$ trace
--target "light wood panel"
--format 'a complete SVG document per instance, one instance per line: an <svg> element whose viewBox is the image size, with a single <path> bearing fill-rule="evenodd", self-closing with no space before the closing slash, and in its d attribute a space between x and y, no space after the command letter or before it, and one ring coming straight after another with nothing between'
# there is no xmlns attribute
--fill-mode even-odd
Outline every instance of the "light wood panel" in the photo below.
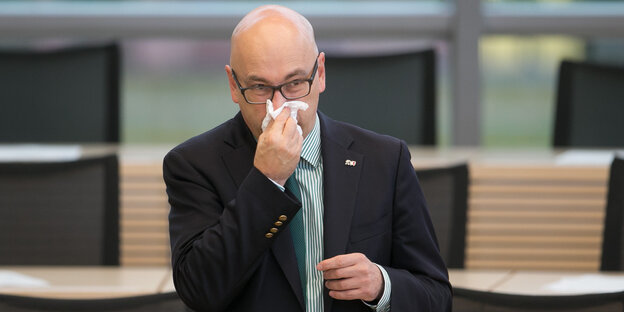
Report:
<svg viewBox="0 0 624 312"><path fill-rule="evenodd" d="M507 166L492 166L481 164L471 164L471 182L469 203L466 266L470 268L505 269L536 269L597 270L599 266L602 228L606 195L607 168L594 166L590 167L554 166L550 165L513 167Z"/></svg>
<svg viewBox="0 0 624 312"><path fill-rule="evenodd" d="M168 229L168 218L169 208L164 183L162 179L162 165L157 162L130 162L126 163L122 162L120 168L121 172L120 201L121 207L120 211L121 249L121 265L168 265L170 256Z"/></svg>

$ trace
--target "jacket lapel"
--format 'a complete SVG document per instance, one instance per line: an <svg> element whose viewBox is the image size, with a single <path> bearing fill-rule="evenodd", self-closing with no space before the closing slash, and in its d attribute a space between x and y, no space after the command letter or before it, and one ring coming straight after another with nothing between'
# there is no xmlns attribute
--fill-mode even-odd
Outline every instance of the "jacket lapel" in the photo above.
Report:
<svg viewBox="0 0 624 312"><path fill-rule="evenodd" d="M354 140L342 131L336 129L334 121L319 113L321 124L321 138L323 162L324 196L324 259L330 258L345 253L348 241L361 171L364 164L364 156L349 149ZM324 296L326 311L331 311L332 300L325 287Z"/></svg>
<svg viewBox="0 0 624 312"><path fill-rule="evenodd" d="M222 159L236 186L238 188L242 182L249 173L253 165L253 160L256 147L256 141L244 122L244 121L240 112L232 119L232 127L231 136L224 139L224 143L231 148L222 154Z"/></svg>
<svg viewBox="0 0 624 312"><path fill-rule="evenodd" d="M225 143L233 148L222 155L222 159L232 178L235 184L238 188L249 173L253 165L253 160L256 147L256 141L244 122L240 112L234 117L233 121L238 123L234 128L232 132L232 136L226 139ZM290 285L298 299L302 309L304 311L303 292L300 279L295 252L289 227L286 227L284 231L275 239L271 248L277 262L282 269Z"/></svg>

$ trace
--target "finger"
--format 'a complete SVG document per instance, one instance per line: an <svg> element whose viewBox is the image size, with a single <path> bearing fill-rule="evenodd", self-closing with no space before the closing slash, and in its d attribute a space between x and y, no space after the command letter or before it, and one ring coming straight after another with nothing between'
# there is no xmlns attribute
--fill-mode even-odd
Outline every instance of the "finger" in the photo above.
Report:
<svg viewBox="0 0 624 312"><path fill-rule="evenodd" d="M317 270L322 271L326 271L328 270L341 268L353 265L362 259L363 254L353 253L351 254L339 255L322 261L317 264Z"/></svg>
<svg viewBox="0 0 624 312"><path fill-rule="evenodd" d="M343 279L331 280L325 281L325 287L326 287L330 290L335 290L339 291L350 290L354 289L361 288L362 284L362 283L361 279L355 278L347 278Z"/></svg>
<svg viewBox="0 0 624 312"><path fill-rule="evenodd" d="M362 268L362 266L355 265L351 265L351 266L340 268L323 271L323 278L327 280L341 279L348 278L367 273Z"/></svg>
<svg viewBox="0 0 624 312"><path fill-rule="evenodd" d="M275 121L279 121L278 120L285 123L288 119L290 116L290 107L284 107L280 113L275 119Z"/></svg>
<svg viewBox="0 0 624 312"><path fill-rule="evenodd" d="M378 288L374 287L368 283L364 283L361 281L351 281L345 280L342 284L338 283L328 286L326 282L326 287L328 288L330 296L334 298L344 300L348 300L361 299L367 301L372 301L378 299L382 296L383 292L383 288Z"/></svg>
<svg viewBox="0 0 624 312"><path fill-rule="evenodd" d="M290 109L289 107L285 107L280 113L277 117L270 121L268 125L267 126L267 130L265 131L271 131L272 128L279 129L280 132L283 132L284 125L289 118L290 114Z"/></svg>
<svg viewBox="0 0 624 312"><path fill-rule="evenodd" d="M293 140L298 136L300 136L299 132L297 130L297 121L294 119L290 117L289 116L285 122L282 135L283 134L286 138L287 137Z"/></svg>
<svg viewBox="0 0 624 312"><path fill-rule="evenodd" d="M351 289L349 290L344 290L340 291L332 290L329 291L329 296L335 299L342 300L352 300L361 299L363 296L363 292L359 289Z"/></svg>

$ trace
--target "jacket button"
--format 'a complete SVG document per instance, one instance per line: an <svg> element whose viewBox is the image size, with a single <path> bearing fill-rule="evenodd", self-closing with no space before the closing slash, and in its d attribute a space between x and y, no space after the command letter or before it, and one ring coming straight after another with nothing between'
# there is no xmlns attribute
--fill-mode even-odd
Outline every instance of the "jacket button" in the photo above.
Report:
<svg viewBox="0 0 624 312"><path fill-rule="evenodd" d="M265 236L267 238L272 238L273 237L273 233L266 233Z"/></svg>
<svg viewBox="0 0 624 312"><path fill-rule="evenodd" d="M277 221L273 224L276 226L278 226L278 227L283 225L283 222L281 221Z"/></svg>
<svg viewBox="0 0 624 312"><path fill-rule="evenodd" d="M280 220L278 221L282 221L282 222L287 220L289 218L285 215L280 215L278 219Z"/></svg>
<svg viewBox="0 0 624 312"><path fill-rule="evenodd" d="M270 233L277 233L278 231L278 229L274 227L275 228L271 228L270 231L269 229Z"/></svg>

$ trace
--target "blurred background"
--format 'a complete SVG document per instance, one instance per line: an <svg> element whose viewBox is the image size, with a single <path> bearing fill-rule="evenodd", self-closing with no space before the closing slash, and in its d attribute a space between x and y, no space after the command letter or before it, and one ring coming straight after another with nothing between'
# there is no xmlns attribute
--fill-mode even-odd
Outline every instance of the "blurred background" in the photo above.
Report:
<svg viewBox="0 0 624 312"><path fill-rule="evenodd" d="M621 26L622 6L617 6L619 1L564 1L560 0L508 1L439 0L433 1L322 1L315 2L285 1L280 2L302 12L317 29L319 50L334 53L364 54L389 53L434 47L437 54L437 117L438 145L480 145L490 147L549 147L551 142L558 65L562 59L583 60L624 64L624 36ZM86 41L117 40L121 42L123 56L121 130L123 143L175 143L212 128L236 113L238 107L230 101L224 67L228 63L229 37L232 28L241 16L262 1L181 1L175 2L123 1L22 1L0 3L0 13L4 11L4 26L0 32L0 44L4 46L27 45L53 46ZM90 16L98 21L81 27L80 19ZM620 22L608 17L619 14ZM11 24L11 18L23 18ZM23 16L33 16L32 23ZM385 103L389 110L393 103Z"/></svg>
<svg viewBox="0 0 624 312"><path fill-rule="evenodd" d="M570 293L549 289L550 282L564 281L570 274L603 273L602 277L617 278L606 291L620 291L616 312L624 308L624 213L624 161L622 134L624 43L624 0L524 0L443 0L345 1L276 1L305 15L314 26L318 47L337 61L343 56L371 56L358 66L345 62L349 76L340 76L340 66L327 66L328 91L324 103L356 104L358 115L347 109L347 116L359 115L413 132L421 125L435 133L429 140L407 142L453 285L473 290L534 295ZM142 1L138 0L44 1L0 1L0 272L40 278L16 285L13 275L0 274L0 311L4 293L71 298L92 298L161 293L163 300L178 303L171 275L168 214L170 208L162 176L162 158L174 145L219 125L236 114L239 106L232 102L224 67L229 62L230 34L241 17L264 1ZM88 79L88 62L53 70L39 64L36 58L74 46L104 46L105 62L95 61L97 78ZM389 59L426 55L416 66L369 61L392 55ZM89 245L95 258L86 268L71 253L57 251L60 245L84 256ZM92 126L109 135L105 138L81 140L74 137ZM30 144L25 143L57 143L58 138L44 139L56 129L69 129L63 142L82 145ZM347 92L335 82L368 80L372 85ZM374 94L386 98L395 85L394 100L367 105ZM594 293L598 284L586 284L577 293ZM80 53L66 49L68 60L81 61ZM63 255L63 263L51 261L50 250ZM82 245L67 243L69 239L95 238ZM329 94L331 88L347 94L346 99ZM386 112L398 108L406 104L397 118ZM560 64L568 64L568 75L560 75ZM371 75L373 64L385 72ZM117 69L121 69L121 85L116 85ZM19 138L26 133L36 135L39 139ZM25 264L70 266L32 267ZM57 95L62 93L70 95L66 101ZM571 79L573 68L581 73ZM14 93L28 100L14 100ZM365 95L365 103L353 95ZM30 83L41 76L43 83ZM568 87L558 88L567 79ZM593 63L576 64L564 60Z"/></svg>

